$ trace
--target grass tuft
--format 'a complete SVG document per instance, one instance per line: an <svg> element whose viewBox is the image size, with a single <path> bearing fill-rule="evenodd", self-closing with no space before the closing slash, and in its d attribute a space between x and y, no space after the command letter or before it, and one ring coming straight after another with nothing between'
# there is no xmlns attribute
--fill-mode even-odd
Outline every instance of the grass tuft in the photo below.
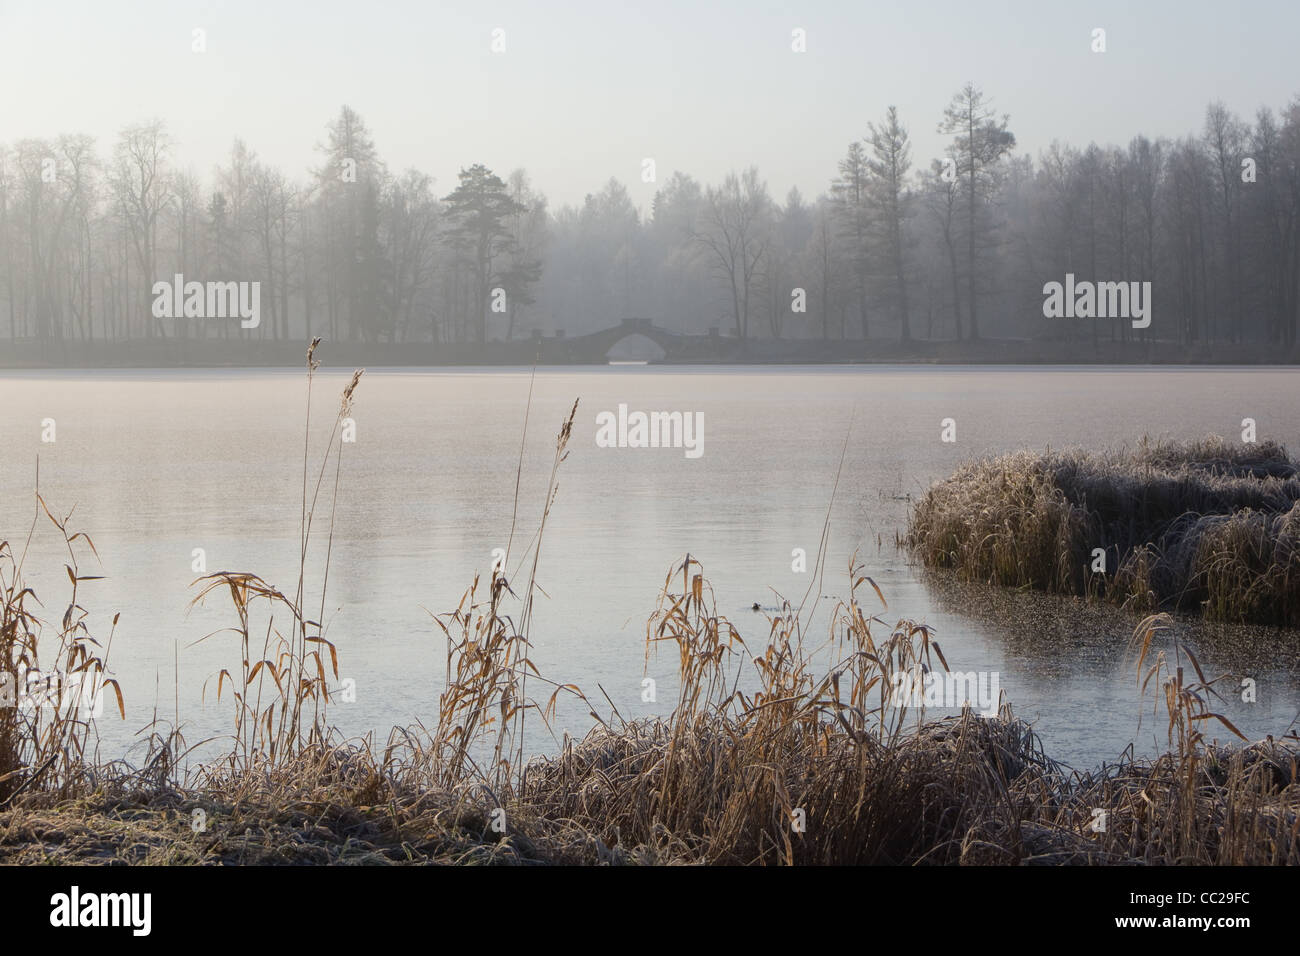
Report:
<svg viewBox="0 0 1300 956"><path fill-rule="evenodd" d="M965 581L1101 597L1137 611L1189 610L1219 621L1297 626L1300 622L1300 467L1277 443L1237 446L1213 438L1188 444L1142 442L1136 449L1100 454L1077 451L1036 454L1024 452L971 462L927 491L914 508L906 541L927 568L951 568ZM1096 571L1098 548L1103 553L1105 571Z"/></svg>

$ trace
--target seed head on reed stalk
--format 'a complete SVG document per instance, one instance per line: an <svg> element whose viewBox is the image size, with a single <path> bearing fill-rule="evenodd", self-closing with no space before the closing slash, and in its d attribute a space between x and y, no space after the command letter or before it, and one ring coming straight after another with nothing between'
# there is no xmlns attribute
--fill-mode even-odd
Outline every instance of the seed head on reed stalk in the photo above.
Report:
<svg viewBox="0 0 1300 956"><path fill-rule="evenodd" d="M230 680L235 705L234 752L249 767L257 757L274 761L297 754L302 748L320 744L329 735L326 720L330 678L339 679L337 646L324 636L323 626L342 459L341 425L352 409L355 391L364 370L355 370L343 393L310 496L308 490L312 381L320 362L315 356L321 339L317 336L307 348L307 395L304 440L298 585L292 599L254 573L219 571L200 578L193 583L201 588L191 603L196 605L218 590L228 595L237 619L237 625L208 635L230 631L240 636L241 664L237 677L224 668L216 677L218 700ZM314 621L306 610L308 556L316 511L330 461L335 465L330 510L330 524L320 588L320 605ZM254 608L264 611L266 622L259 652L252 624ZM276 627L276 614L280 614L287 627Z"/></svg>
<svg viewBox="0 0 1300 956"><path fill-rule="evenodd" d="M527 713L534 710L548 727L561 692L586 700L579 688L571 684L557 685L544 679L531 659L529 635L543 535L558 489L558 469L567 457L577 400L559 430L541 518L525 561L531 565L521 596L508 583L504 566L493 568L491 584L483 598L478 597L480 580L477 575L454 612L431 616L446 640L445 688L440 696L438 723L427 749L433 761L433 776L444 787L458 787L471 780L504 792L512 786L522 787L528 766L523 760ZM554 690L544 706L528 696L528 677L549 684ZM491 740L491 764L480 767L475 756ZM518 602L517 619L506 612L507 602Z"/></svg>

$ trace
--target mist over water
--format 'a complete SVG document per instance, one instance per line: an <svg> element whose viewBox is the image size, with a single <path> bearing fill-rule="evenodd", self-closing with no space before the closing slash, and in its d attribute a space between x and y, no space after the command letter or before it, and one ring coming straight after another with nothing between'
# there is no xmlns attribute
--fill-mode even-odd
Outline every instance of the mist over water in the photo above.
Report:
<svg viewBox="0 0 1300 956"><path fill-rule="evenodd" d="M1034 722L1050 755L1082 768L1116 757L1132 742L1140 753L1157 751L1162 726L1149 714L1140 726L1134 667L1122 653L1138 617L1074 600L961 586L924 574L893 548L913 499L967 458L1023 448L1106 447L1143 436L1194 440L1214 432L1236 441L1244 416L1257 420L1260 437L1300 448L1297 372L1271 368L675 368L624 366L612 368L542 368L535 373L509 578L527 580L516 567L537 528L558 429L575 398L581 401L541 550L533 659L548 679L579 684L604 709L601 687L626 718L672 710L676 657L662 652L644 672L645 625L666 575L688 552L702 563L720 607L758 653L769 626L751 607L801 601L814 582L791 569L792 549L805 548L811 570L829 504L831 533L819 603L806 631L820 643L836 599L848 595L848 562L855 551L889 603L877 613L890 624L902 616L932 625L954 671L995 671L1017 714ZM80 589L93 635L105 639L113 613L122 613L110 660L127 702L125 723L110 703L99 723L105 757L123 756L153 714L180 721L190 742L230 731L230 701L215 702L216 673L240 665L235 635L203 636L236 621L217 594L190 612L193 549L204 548L207 570L250 570L291 595L296 584L306 376L299 368L255 371L10 372L0 382L10 466L1 473L0 536L21 548L32 519L36 455L42 495L57 515L77 507L70 528L91 535L103 562L82 556L81 573L106 575ZM381 742L392 725L435 722L446 648L428 613L449 611L508 540L531 369L367 371L355 395L356 444L345 444L324 623L339 652L341 677L356 680L356 703L332 705L329 718L349 735L374 731ZM1295 631L1208 627L1180 618L1180 633L1197 648L1209 676L1229 671L1258 681L1258 703L1243 705L1229 683L1224 711L1251 738L1286 732L1300 700L1300 642ZM598 447L597 415L632 409L703 415L703 454L691 459L679 448ZM26 567L47 619L58 620L67 594L64 544L42 516ZM350 370L321 369L313 396L312 462L317 463ZM329 519L328 500L316 516L307 605L315 613ZM581 735L591 723L583 707L565 703L555 729ZM657 704L640 701L644 673L659 681ZM57 421L57 441L41 444L39 422ZM956 419L956 443L939 440L944 418ZM831 493L845 436L849 441L833 506ZM530 750L554 746L535 733Z"/></svg>

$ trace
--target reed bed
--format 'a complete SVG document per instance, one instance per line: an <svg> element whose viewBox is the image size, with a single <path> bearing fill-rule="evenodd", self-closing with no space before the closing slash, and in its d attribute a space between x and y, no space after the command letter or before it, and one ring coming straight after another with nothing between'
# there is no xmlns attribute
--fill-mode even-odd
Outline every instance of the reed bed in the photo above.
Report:
<svg viewBox="0 0 1300 956"><path fill-rule="evenodd" d="M329 736L293 752L201 767L184 781L140 771L107 773L71 796L36 787L0 812L0 860L22 863L616 865L706 864L1057 865L1252 865L1300 863L1300 742L1292 737L1227 748L1206 741L1209 722L1235 729L1210 708L1214 689L1188 651L1158 638L1174 624L1160 615L1145 620L1134 638L1135 675L1169 734L1169 752L1149 761L1127 758L1087 773L1070 772L1049 759L1033 731L1004 704L996 718L968 712L939 720L899 712L880 691L889 668L945 667L932 635L908 622L885 628L850 598L836 615L845 652L830 672L813 678L801 645L779 617L761 656L752 659L713 607L699 565L688 557L677 569L687 588L665 588L649 639L671 632L677 645L722 650L702 666L694 652L682 658L680 704L658 720L602 720L580 740L565 739L555 755L535 758L511 774L470 765L453 778L440 748L461 736L403 728L385 748ZM721 679L731 656L760 672L760 690L747 695ZM203 833L190 827L195 809L206 815Z"/></svg>
<svg viewBox="0 0 1300 956"><path fill-rule="evenodd" d="M1232 445L1214 437L1193 444L1142 441L1136 449L1097 454L1080 451L1013 454L964 464L954 475L930 488L914 508L907 537L909 548L928 568L952 568L963 581L1097 596L1137 611L1190 611L1221 622L1300 626L1300 466L1278 444Z"/></svg>
<svg viewBox="0 0 1300 956"><path fill-rule="evenodd" d="M229 597L239 664L215 675L215 694L233 709L227 756L189 768L181 729L150 723L150 753L140 768L96 760L88 721L46 708L0 715L0 863L614 865L1300 864L1300 741L1293 736L1224 749L1206 738L1211 725L1238 732L1213 706L1217 692L1167 616L1149 616L1137 627L1131 652L1138 689L1167 729L1168 751L1155 760L1122 759L1085 774L1059 767L1004 700L993 717L970 712L937 720L889 695L895 683L949 670L932 629L905 619L886 624L884 595L853 560L848 564L848 596L835 606L825 635L808 634L803 609L785 601L766 614L767 632L747 635L720 613L703 569L690 554L669 569L646 627L646 655L673 654L680 688L670 714L626 721L609 700L598 706L576 686L547 679L530 657L533 601L544 535L576 413L577 403L560 425L536 533L483 583L476 577L456 609L433 617L445 651L446 676L433 721L394 729L386 741L341 739L326 720L340 650L308 612L310 535L332 461L336 501L339 448L331 438L313 484L305 446L300 577L292 597L253 574L222 571L195 582L200 597ZM37 618L17 560L3 565L0 664L7 674L45 645L41 631L52 626L60 663L108 675L107 651L91 638L75 592L84 575L68 564L73 597L61 625ZM584 737L557 739L549 755L526 759L525 743L550 730L558 703L566 698L588 709L594 725ZM1018 470L1020 494L1060 502L1059 492ZM349 410L360 372L345 391L338 419ZM331 540L318 579L323 608ZM82 538L55 521L71 551ZM1064 507L1043 526L1074 519ZM1250 467L1281 469L1269 459Z"/></svg>

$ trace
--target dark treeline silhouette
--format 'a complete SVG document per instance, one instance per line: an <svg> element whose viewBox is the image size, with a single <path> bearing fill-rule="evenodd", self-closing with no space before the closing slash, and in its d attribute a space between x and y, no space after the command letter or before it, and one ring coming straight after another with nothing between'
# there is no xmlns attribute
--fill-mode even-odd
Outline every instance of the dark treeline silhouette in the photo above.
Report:
<svg viewBox="0 0 1300 956"><path fill-rule="evenodd" d="M670 331L761 338L917 340L1048 337L1095 343L1145 337L1186 346L1219 342L1294 347L1300 312L1300 98L1278 115L1264 107L1249 122L1211 103L1203 129L1173 141L1136 135L1124 146L1053 144L1036 158L1018 154L1011 123L977 87L967 83L931 121L951 139L944 156L914 164L905 120L892 106L834 161L815 200L792 188L782 200L772 197L756 166L709 185L679 171L663 178L647 215L640 214L624 185L613 178L578 206L552 210L522 168L502 176L473 164L446 190L420 171L390 172L361 116L345 106L328 126L317 167L296 179L264 163L239 140L206 181L175 166L167 128L157 121L125 128L106 153L84 134L0 144L0 340L52 347L174 339L302 340L322 334L337 342L466 343L525 338L562 329L570 337L641 316ZM1137 332L1126 319L1046 319L1042 286L1069 273L1081 280L1152 282L1152 327ZM244 331L236 321L154 316L153 283L179 273L189 282L260 282L260 326Z"/></svg>

